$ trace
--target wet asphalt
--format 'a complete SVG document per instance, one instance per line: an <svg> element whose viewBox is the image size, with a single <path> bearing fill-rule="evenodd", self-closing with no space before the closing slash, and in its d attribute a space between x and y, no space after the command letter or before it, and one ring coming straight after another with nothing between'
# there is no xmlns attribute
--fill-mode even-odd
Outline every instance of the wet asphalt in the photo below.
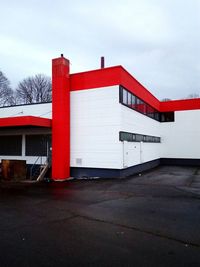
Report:
<svg viewBox="0 0 200 267"><path fill-rule="evenodd" d="M200 168L190 167L164 166L145 173L125 179L76 180L60 183L47 182L43 183L36 183L24 182L18 183L0 181L0 267L65 266L165 266L174 267L187 266L200 266Z"/></svg>

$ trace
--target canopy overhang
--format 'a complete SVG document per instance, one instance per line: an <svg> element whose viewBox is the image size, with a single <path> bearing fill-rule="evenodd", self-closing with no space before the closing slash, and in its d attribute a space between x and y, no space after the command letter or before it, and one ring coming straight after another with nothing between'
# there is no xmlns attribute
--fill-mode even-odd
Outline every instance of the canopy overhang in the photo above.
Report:
<svg viewBox="0 0 200 267"><path fill-rule="evenodd" d="M33 116L19 116L17 117L10 117L0 118L0 128L9 127L40 127L51 128L52 124L52 120L50 119Z"/></svg>

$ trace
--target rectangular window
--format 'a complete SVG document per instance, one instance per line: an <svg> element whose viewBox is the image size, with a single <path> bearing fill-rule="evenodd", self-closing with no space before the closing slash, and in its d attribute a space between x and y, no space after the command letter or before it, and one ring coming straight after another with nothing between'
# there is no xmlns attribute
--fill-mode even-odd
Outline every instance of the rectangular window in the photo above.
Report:
<svg viewBox="0 0 200 267"><path fill-rule="evenodd" d="M127 103L130 108L132 104L132 99L131 94L132 93L128 92L128 99Z"/></svg>
<svg viewBox="0 0 200 267"><path fill-rule="evenodd" d="M136 103L135 107L137 111L140 111L140 103L141 103L139 98L137 96L136 99Z"/></svg>
<svg viewBox="0 0 200 267"><path fill-rule="evenodd" d="M160 121L160 114L157 110L155 113L155 118L154 116L155 120Z"/></svg>
<svg viewBox="0 0 200 267"><path fill-rule="evenodd" d="M136 134L131 135L133 136L133 142L137 141L136 140Z"/></svg>
<svg viewBox="0 0 200 267"><path fill-rule="evenodd" d="M174 120L174 112L165 112L161 113L161 122L173 122Z"/></svg>
<svg viewBox="0 0 200 267"><path fill-rule="evenodd" d="M131 105L132 109L136 109L136 98L132 93L132 107Z"/></svg>
<svg viewBox="0 0 200 267"><path fill-rule="evenodd" d="M20 135L15 135L11 136L0 136L0 155L11 156L21 156L22 154L22 136Z"/></svg>
<svg viewBox="0 0 200 267"><path fill-rule="evenodd" d="M161 142L161 138L156 136L152 136L140 134L125 132L120 131L119 134L119 139L120 141L137 142L143 142L147 143L145 142L154 143L159 143Z"/></svg>
<svg viewBox="0 0 200 267"><path fill-rule="evenodd" d="M120 132L120 141L125 141L132 142L133 140L133 134L132 133L124 132Z"/></svg>
<svg viewBox="0 0 200 267"><path fill-rule="evenodd" d="M136 135L136 142L142 142L143 140L143 135L137 134Z"/></svg>
<svg viewBox="0 0 200 267"><path fill-rule="evenodd" d="M128 93L127 90L123 89L123 104L127 105L128 104L127 93Z"/></svg>
<svg viewBox="0 0 200 267"><path fill-rule="evenodd" d="M153 118L154 118L154 114L155 112L154 108L153 108L149 105L147 105L147 113L146 113L148 117Z"/></svg>
<svg viewBox="0 0 200 267"><path fill-rule="evenodd" d="M48 136L46 135L26 135L26 156L47 156L47 140Z"/></svg>
<svg viewBox="0 0 200 267"><path fill-rule="evenodd" d="M140 107L139 111L144 114L146 114L146 103L144 103L141 99L140 101Z"/></svg>
<svg viewBox="0 0 200 267"><path fill-rule="evenodd" d="M151 142L151 136L146 136L146 142Z"/></svg>

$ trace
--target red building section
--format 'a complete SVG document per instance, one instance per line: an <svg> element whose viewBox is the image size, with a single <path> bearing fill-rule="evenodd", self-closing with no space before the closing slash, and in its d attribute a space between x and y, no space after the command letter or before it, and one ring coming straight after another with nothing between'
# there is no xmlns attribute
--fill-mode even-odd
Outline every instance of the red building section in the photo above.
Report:
<svg viewBox="0 0 200 267"><path fill-rule="evenodd" d="M164 102L160 102L160 111L163 112L177 111L186 110L191 110L200 109L200 99L198 98L196 99L191 99L179 100L175 100Z"/></svg>
<svg viewBox="0 0 200 267"><path fill-rule="evenodd" d="M52 64L52 180L64 180L70 177L70 92L69 69L69 61L62 57L61 58L53 59Z"/></svg>

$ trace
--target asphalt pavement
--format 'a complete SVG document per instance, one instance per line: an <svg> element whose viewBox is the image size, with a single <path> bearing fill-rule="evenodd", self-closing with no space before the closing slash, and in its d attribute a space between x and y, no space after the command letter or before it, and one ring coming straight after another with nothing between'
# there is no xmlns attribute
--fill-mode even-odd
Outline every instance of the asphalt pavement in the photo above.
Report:
<svg viewBox="0 0 200 267"><path fill-rule="evenodd" d="M59 183L48 182L36 183L24 181L20 183L0 181L0 267L14 267L79 266L101 266L123 266L154 266L186 267L200 266L200 168L192 167L163 166L148 172L124 179L75 180Z"/></svg>

